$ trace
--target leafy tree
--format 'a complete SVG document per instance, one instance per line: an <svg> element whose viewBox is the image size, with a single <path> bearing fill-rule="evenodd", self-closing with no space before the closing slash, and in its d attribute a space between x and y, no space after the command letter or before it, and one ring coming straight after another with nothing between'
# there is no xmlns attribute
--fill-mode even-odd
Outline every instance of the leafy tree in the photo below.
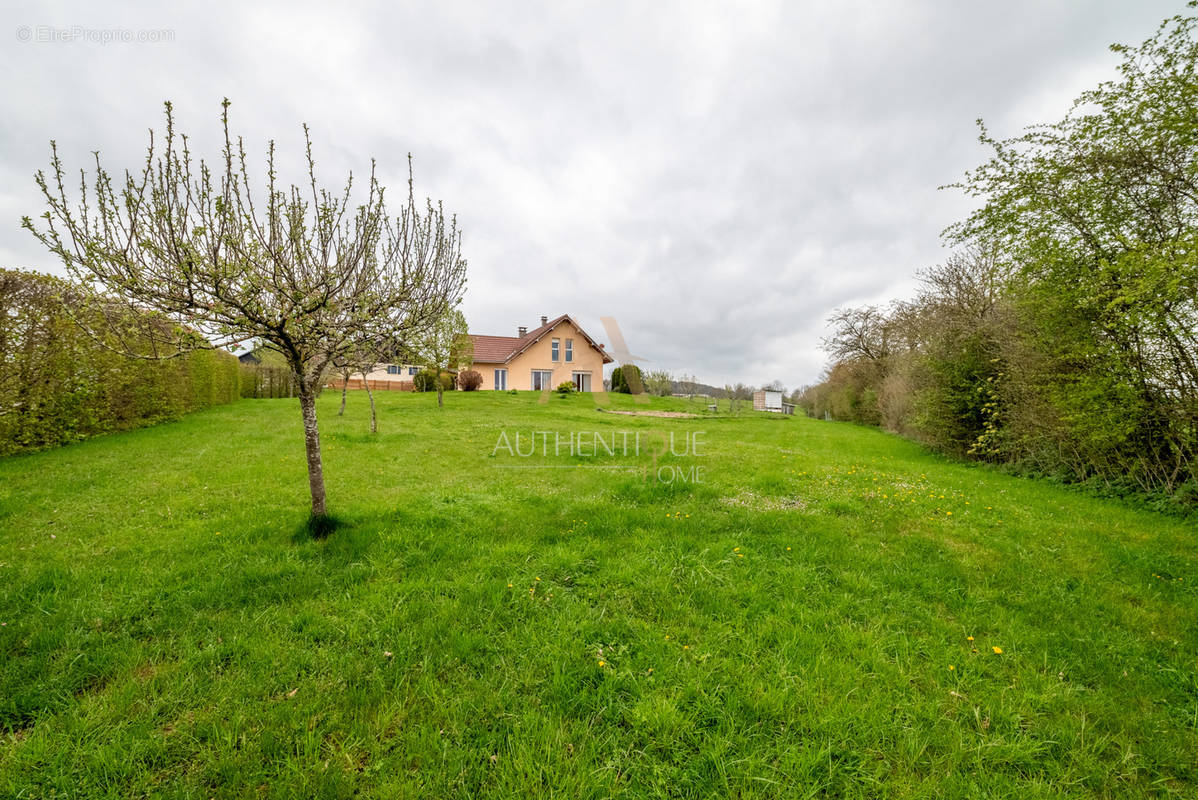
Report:
<svg viewBox="0 0 1198 800"><path fill-rule="evenodd" d="M454 373L464 366L470 366L473 362L473 347L464 315L458 309L448 309L424 329L412 344L416 363L423 364L432 375L439 377L446 373ZM452 378L446 386L446 381L439 379L433 381L438 397L438 406L443 408L443 393L446 388L452 388Z"/></svg>
<svg viewBox="0 0 1198 800"><path fill-rule="evenodd" d="M670 396L673 392L674 383L672 375L668 371L660 370L647 372L644 377L644 382L646 390L651 394L658 396Z"/></svg>
<svg viewBox="0 0 1198 800"><path fill-rule="evenodd" d="M994 155L958 184L982 206L948 234L953 242L992 241L1009 263L1020 265L1013 299L1020 320L1019 361L1010 371L1009 394L1042 411L1054 424L1047 452L1069 453L1071 472L1133 481L1141 488L1173 488L1192 477L1198 453L1198 194L1198 48L1193 38L1197 18L1177 16L1165 21L1154 36L1136 48L1118 44L1111 49L1123 57L1118 77L1082 94L1062 121L1033 127L1013 139L997 140L982 127L982 139ZM1012 443L1022 451L1043 453L1045 415L1012 417Z"/></svg>
<svg viewBox="0 0 1198 800"><path fill-rule="evenodd" d="M103 336L133 356L167 358L192 349L225 346L253 339L283 355L299 388L313 520L320 523L327 511L315 400L331 366L364 341L391 335L402 339L432 323L461 297L465 272L456 220L429 201L422 210L415 200L409 157L408 199L394 219L389 215L372 162L361 205L352 205L352 175L338 194L319 187L306 125L307 185L283 188L276 173L274 142L268 145L264 194L253 191L244 143L230 133L227 99L222 106L223 145L218 163L193 160L189 139L175 133L171 104L167 103L165 133L159 140L152 130L145 163L116 182L97 157L90 179L84 173L77 200L67 189L67 173L53 141L50 171L35 177L48 205L38 226L27 216L22 224L65 263L67 271L92 293L83 302L104 324ZM155 311L151 324L129 325L147 317L118 313L126 309Z"/></svg>

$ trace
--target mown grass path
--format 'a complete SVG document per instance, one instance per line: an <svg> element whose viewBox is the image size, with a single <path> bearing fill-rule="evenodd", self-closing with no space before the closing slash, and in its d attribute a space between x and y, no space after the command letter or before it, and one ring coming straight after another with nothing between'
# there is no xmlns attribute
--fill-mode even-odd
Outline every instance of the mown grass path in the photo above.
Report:
<svg viewBox="0 0 1198 800"><path fill-rule="evenodd" d="M324 542L303 538L306 482L298 406L292 401L245 401L170 424L0 462L0 797L689 797L920 797L1195 796L1198 792L1198 606L1194 524L981 468L953 464L879 431L804 419L769 417L670 419L597 414L588 395L538 404L536 395L450 394L441 413L431 397L382 393L379 436L369 436L365 397L352 394L345 418L331 393L320 404L330 507L346 524ZM656 466L701 482L645 480L650 457L493 454L500 432L658 435L700 433L702 456L662 456ZM682 401L664 400L652 408L687 410Z"/></svg>

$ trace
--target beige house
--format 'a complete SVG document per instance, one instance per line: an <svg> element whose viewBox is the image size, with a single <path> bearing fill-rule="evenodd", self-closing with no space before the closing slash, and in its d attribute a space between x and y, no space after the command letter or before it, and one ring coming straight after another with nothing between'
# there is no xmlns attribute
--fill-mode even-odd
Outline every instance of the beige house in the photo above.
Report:
<svg viewBox="0 0 1198 800"><path fill-rule="evenodd" d="M603 366L615 360L568 315L561 315L555 319L541 318L541 326L531 331L521 326L514 337L471 334L474 350L473 368L483 376L481 390L535 390L552 389L564 382L572 382L578 391L602 390Z"/></svg>
<svg viewBox="0 0 1198 800"><path fill-rule="evenodd" d="M569 315L562 315L551 321L543 315L540 327L530 331L523 327L518 328L518 336L511 337L470 334L473 345L473 366L482 376L481 390L534 390L551 389L566 381L572 382L578 391L602 390L603 366L615 360L605 352L604 345L596 343ZM378 364L366 377L372 390L412 391L414 376L421 370L418 366L407 364ZM350 377L347 388L360 389L365 387L361 374ZM341 389L342 377L334 374L327 383L331 388Z"/></svg>

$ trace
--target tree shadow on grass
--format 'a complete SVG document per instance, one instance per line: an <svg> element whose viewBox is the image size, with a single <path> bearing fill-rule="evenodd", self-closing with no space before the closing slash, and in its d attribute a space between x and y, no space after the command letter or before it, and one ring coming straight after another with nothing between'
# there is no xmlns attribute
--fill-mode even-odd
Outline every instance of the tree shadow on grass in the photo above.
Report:
<svg viewBox="0 0 1198 800"><path fill-rule="evenodd" d="M321 518L309 517L296 528L290 540L297 546L316 545L311 552L329 565L345 564L362 559L379 539L379 529L376 520L327 515Z"/></svg>
<svg viewBox="0 0 1198 800"><path fill-rule="evenodd" d="M337 531L348 527L347 521L342 518L330 514L318 515L313 514L308 517L304 524L296 533L294 538L299 541L308 540L325 540Z"/></svg>

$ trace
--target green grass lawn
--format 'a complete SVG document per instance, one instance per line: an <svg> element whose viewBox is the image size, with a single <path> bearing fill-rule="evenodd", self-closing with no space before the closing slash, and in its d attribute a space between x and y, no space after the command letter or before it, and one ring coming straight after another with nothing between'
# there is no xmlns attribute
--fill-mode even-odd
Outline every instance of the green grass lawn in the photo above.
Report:
<svg viewBox="0 0 1198 800"><path fill-rule="evenodd" d="M1198 560L1194 524L983 468L951 463L897 437L844 424L760 415L667 419L597 413L589 395L539 402L534 394L448 394L440 411L433 395L380 394L380 435L369 436L365 395L353 392L344 418L332 392L319 401L330 507L344 525L325 541L306 538L307 483L297 400L243 401L168 424L0 462L0 797L879 797L1197 796L1198 792ZM649 449L661 434L701 433L702 455L648 457L553 455L493 454L500 433L533 432L641 432ZM654 400L652 408L686 408L684 401Z"/></svg>

